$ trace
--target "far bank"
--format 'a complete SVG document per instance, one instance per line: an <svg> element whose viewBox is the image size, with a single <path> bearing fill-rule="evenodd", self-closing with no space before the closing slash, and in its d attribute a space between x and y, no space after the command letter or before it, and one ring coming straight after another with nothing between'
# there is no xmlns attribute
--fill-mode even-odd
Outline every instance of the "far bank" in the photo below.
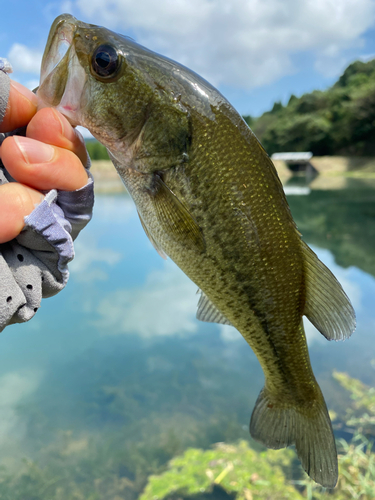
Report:
<svg viewBox="0 0 375 500"><path fill-rule="evenodd" d="M333 156L316 156L311 159L311 163L319 174L311 180L311 187L317 189L330 189L341 188L345 179L350 177L369 179L375 179L375 157L355 157ZM93 160L91 170L95 180L96 192L113 193L126 191L123 184L110 160ZM278 160L273 161L283 185L293 178L293 172L291 172L284 161ZM301 173L297 177L301 180Z"/></svg>

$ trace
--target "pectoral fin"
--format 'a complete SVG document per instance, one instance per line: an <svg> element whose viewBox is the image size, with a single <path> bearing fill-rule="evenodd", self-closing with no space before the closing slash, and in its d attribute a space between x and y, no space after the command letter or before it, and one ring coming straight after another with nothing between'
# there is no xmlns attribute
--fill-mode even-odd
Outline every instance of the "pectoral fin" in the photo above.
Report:
<svg viewBox="0 0 375 500"><path fill-rule="evenodd" d="M329 340L342 340L348 338L354 332L356 325L355 313L349 299L343 290L340 284L328 268L321 262L313 251L302 241L302 245L305 261L306 300L304 314L325 337Z"/></svg>
<svg viewBox="0 0 375 500"><path fill-rule="evenodd" d="M201 295L198 304L198 308L196 316L198 320L205 322L210 322L232 326L230 322L216 307L207 297L204 293L200 291Z"/></svg>
<svg viewBox="0 0 375 500"><path fill-rule="evenodd" d="M201 230L198 224L189 212L175 195L157 174L155 177L155 192L152 196L154 205L162 230L171 238L183 247L197 250L203 252L205 249L205 241Z"/></svg>
<svg viewBox="0 0 375 500"><path fill-rule="evenodd" d="M155 249L158 253L163 259L167 260L167 256L163 250L161 249L152 236L149 232L139 212L137 210L140 220L141 224L147 236Z"/></svg>

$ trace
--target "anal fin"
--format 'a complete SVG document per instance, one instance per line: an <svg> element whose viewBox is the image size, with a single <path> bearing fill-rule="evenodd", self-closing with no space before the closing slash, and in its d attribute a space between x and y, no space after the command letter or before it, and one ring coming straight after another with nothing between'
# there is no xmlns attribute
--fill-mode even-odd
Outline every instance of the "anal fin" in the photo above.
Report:
<svg viewBox="0 0 375 500"><path fill-rule="evenodd" d="M198 304L198 308L196 316L198 320L205 322L210 322L233 326L230 322L217 308L208 298L202 291L200 291L201 295Z"/></svg>

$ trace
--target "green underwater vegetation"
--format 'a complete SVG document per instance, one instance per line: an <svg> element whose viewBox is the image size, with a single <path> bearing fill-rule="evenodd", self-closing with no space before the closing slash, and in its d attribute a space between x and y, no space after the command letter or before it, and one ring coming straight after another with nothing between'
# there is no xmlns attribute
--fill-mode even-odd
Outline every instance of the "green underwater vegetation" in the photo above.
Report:
<svg viewBox="0 0 375 500"><path fill-rule="evenodd" d="M177 436L167 432L153 442L139 440L125 445L119 434L83 434L75 437L71 431L62 431L57 434L57 439L43 448L38 461L28 459L16 470L9 470L4 465L0 470L0 500L230 500L297 500L301 499L316 500L330 499L335 500L372 500L375 496L375 454L372 449L375 433L375 390L344 373L334 372L333 377L338 384L349 392L352 402L342 419L332 412L335 431L339 434L344 431L349 438L337 440L339 455L339 481L335 490L326 490L317 485L304 474L292 449L267 450L249 439L228 443L220 442L204 449L189 447L182 452Z"/></svg>
<svg viewBox="0 0 375 500"><path fill-rule="evenodd" d="M342 387L349 391L353 404L349 407L343 419L339 421L336 414L332 415L337 429L344 427L354 436L349 442L342 438L338 441L340 477L337 487L333 490L327 490L317 485L307 477L293 478L295 455L290 449L257 451L244 441L231 445L219 442L211 450L189 449L183 455L172 460L167 471L158 476L151 476L140 500L158 500L197 499L233 498L237 500L268 499L276 500L281 499L289 500L306 498L310 500L320 500L326 498L334 500L345 500L349 499L370 500L375 497L375 454L372 450L375 433L375 389L368 387L360 381L352 378L344 373L334 372L333 377ZM218 485L223 491L218 494Z"/></svg>
<svg viewBox="0 0 375 500"><path fill-rule="evenodd" d="M284 472L289 471L294 456L292 450L284 450L281 455L273 450L258 452L251 448L246 440L235 444L217 443L211 450L189 449L181 456L175 458L170 462L168 470L159 476L151 476L144 492L139 500L146 500L188 498L214 498L221 494L223 498L235 498L239 500L248 500L252 498L280 500L286 498L293 500L302 498L298 491L286 480Z"/></svg>

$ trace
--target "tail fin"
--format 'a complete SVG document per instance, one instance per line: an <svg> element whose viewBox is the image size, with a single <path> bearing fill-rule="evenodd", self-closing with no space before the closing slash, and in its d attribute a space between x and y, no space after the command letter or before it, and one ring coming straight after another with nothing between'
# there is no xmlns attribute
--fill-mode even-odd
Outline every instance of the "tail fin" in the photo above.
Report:
<svg viewBox="0 0 375 500"><path fill-rule="evenodd" d="M295 444L297 454L305 471L316 482L327 488L332 488L337 484L338 474L337 452L330 419L323 397L311 403L311 408L306 411L302 408L288 406L279 399L272 398L272 394L264 387L257 400L250 422L250 432L253 438L262 443L268 448L277 449Z"/></svg>

